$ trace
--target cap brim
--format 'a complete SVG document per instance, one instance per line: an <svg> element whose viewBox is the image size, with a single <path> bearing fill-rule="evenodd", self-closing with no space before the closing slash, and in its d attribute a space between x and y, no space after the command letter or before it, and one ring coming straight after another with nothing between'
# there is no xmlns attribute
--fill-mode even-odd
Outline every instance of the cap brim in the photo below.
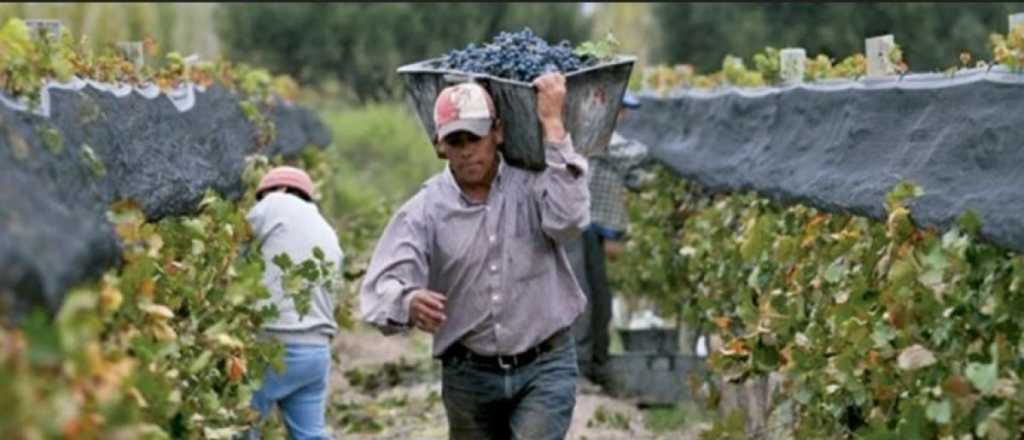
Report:
<svg viewBox="0 0 1024 440"><path fill-rule="evenodd" d="M485 119L468 119L456 120L438 128L437 133L438 140L443 140L446 136L459 131L466 131L480 137L486 136L490 131L492 124L491 118Z"/></svg>

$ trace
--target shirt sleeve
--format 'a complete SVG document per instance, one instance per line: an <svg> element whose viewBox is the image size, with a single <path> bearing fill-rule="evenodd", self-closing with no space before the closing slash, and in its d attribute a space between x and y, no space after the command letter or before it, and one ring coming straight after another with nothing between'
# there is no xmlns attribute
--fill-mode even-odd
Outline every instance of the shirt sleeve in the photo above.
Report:
<svg viewBox="0 0 1024 440"><path fill-rule="evenodd" d="M589 227L597 234L606 240L615 241L623 241L626 237L626 231L624 230L612 228L594 223Z"/></svg>
<svg viewBox="0 0 1024 440"><path fill-rule="evenodd" d="M252 249L261 249L264 242L277 230L284 225L279 217L273 215L273 211L269 206L272 200L270 199L265 199L252 207L246 216L252 232L253 240L249 245Z"/></svg>
<svg viewBox="0 0 1024 440"><path fill-rule="evenodd" d="M425 220L416 209L411 209L407 206L400 210L387 226L375 249L360 290L361 319L379 329L386 335L405 331L410 328L409 322L410 292L427 286L428 276L429 248L427 246L429 235Z"/></svg>
<svg viewBox="0 0 1024 440"><path fill-rule="evenodd" d="M579 236L590 222L590 196L587 182L588 164L585 158L574 151L571 136L567 134L565 140L557 143L545 142L546 168L540 175L534 187L534 195L539 205L541 216L541 226L545 234L557 243L563 243Z"/></svg>

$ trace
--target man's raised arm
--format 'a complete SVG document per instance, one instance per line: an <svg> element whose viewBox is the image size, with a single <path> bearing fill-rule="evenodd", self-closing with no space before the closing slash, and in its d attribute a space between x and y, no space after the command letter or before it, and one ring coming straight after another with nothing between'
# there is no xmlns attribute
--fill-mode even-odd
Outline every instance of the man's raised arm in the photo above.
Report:
<svg viewBox="0 0 1024 440"><path fill-rule="evenodd" d="M553 73L543 75L535 80L534 84L538 91L537 111L544 134L545 154L547 166L538 179L534 188L534 193L540 206L542 228L546 235L557 242L562 243L577 237L590 222L590 197L587 182L588 165L586 159L576 153L570 136L565 129L562 116L566 91L564 78L561 74Z"/></svg>

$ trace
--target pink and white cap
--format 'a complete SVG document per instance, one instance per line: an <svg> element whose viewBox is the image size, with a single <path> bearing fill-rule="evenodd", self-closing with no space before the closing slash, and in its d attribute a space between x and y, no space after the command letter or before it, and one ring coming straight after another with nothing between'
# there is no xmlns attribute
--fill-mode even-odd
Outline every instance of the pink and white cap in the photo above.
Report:
<svg viewBox="0 0 1024 440"><path fill-rule="evenodd" d="M313 197L314 187L312 180L304 171L298 168L287 166L280 166L272 169L262 178L256 193L275 187L282 186L293 188L302 192L311 198Z"/></svg>
<svg viewBox="0 0 1024 440"><path fill-rule="evenodd" d="M468 82L446 87L439 95L435 102L434 111L434 122L436 129L436 136L435 141L439 141L448 135L457 131L468 131L480 137L486 136L490 131L495 114L495 108L492 100L486 90L477 83Z"/></svg>

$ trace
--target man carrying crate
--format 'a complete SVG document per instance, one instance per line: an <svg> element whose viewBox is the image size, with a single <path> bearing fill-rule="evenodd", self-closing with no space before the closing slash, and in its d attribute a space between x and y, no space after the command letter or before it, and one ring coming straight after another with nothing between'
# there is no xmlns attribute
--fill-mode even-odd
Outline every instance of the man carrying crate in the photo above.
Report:
<svg viewBox="0 0 1024 440"><path fill-rule="evenodd" d="M360 291L361 318L389 334L415 327L433 334L433 355L443 361L442 392L452 439L564 439L574 411L578 372L572 326L587 302L575 280L562 244L577 237L590 222L587 161L576 152L564 124L565 78L558 72L536 78L537 114L544 133L546 170L536 172L508 166L497 149L505 137L490 94L473 82L446 87L434 102L435 142L448 158L448 167L433 177L393 216L378 243Z"/></svg>
<svg viewBox="0 0 1024 440"><path fill-rule="evenodd" d="M573 328L577 344L577 355L581 374L597 384L604 384L609 354L610 332L609 327L612 316L612 295L605 263L616 260L623 252L629 221L625 204L625 193L627 189L635 191L642 186L644 178L642 168L648 158L648 149L643 143L623 137L616 130L613 134L606 153L591 155L588 159L590 173L588 181L591 198L591 223L579 239L568 243L566 247L573 271L588 300L587 306ZM623 120L629 111L640 107L640 101L630 93L625 92L617 121Z"/></svg>

